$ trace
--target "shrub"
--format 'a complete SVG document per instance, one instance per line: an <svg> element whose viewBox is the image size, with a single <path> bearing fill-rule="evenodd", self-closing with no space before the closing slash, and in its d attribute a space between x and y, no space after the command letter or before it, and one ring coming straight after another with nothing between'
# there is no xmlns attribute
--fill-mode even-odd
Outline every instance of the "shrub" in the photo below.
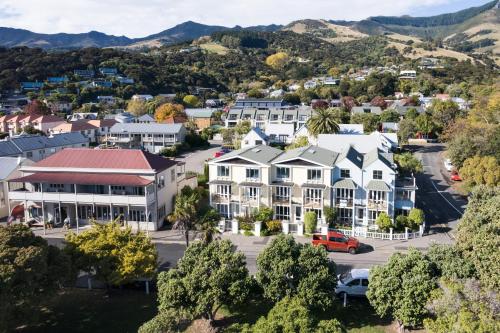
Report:
<svg viewBox="0 0 500 333"><path fill-rule="evenodd" d="M317 223L317 217L316 213L312 211L309 211L304 214L305 229L306 233L311 234L315 232Z"/></svg>
<svg viewBox="0 0 500 333"><path fill-rule="evenodd" d="M268 230L270 234L274 233L278 233L282 231L282 226L281 221L277 220L270 220L272 221L267 221L265 224L266 229Z"/></svg>
<svg viewBox="0 0 500 333"><path fill-rule="evenodd" d="M256 221L267 222L272 220L273 216L273 211L271 208L267 207L262 207L255 215L254 217Z"/></svg>
<svg viewBox="0 0 500 333"><path fill-rule="evenodd" d="M376 223L379 227L381 230L385 231L389 231L389 230L392 226L392 222L390 218L387 213L383 212L381 212L376 221Z"/></svg>
<svg viewBox="0 0 500 333"><path fill-rule="evenodd" d="M410 210L408 217L408 228L414 230L418 229L420 225L422 225L425 220L425 216L423 211L422 210L417 208L414 208Z"/></svg>
<svg viewBox="0 0 500 333"><path fill-rule="evenodd" d="M396 217L395 222L394 229L400 231L404 229L408 224L408 219L407 217L403 215L400 215Z"/></svg>
<svg viewBox="0 0 500 333"><path fill-rule="evenodd" d="M253 236L254 234L252 231L248 230L244 230L244 233L242 233L246 236Z"/></svg>
<svg viewBox="0 0 500 333"><path fill-rule="evenodd" d="M337 210L333 207L328 206L324 206L323 211L326 223L331 227L334 225L337 218Z"/></svg>

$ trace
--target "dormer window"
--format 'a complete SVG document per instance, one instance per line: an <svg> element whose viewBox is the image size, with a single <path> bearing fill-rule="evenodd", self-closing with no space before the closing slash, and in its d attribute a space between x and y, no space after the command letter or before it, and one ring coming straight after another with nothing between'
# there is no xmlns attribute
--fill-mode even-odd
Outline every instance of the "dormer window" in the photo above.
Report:
<svg viewBox="0 0 500 333"><path fill-rule="evenodd" d="M340 177L343 178L351 178L350 174L350 170L348 169L340 169Z"/></svg>
<svg viewBox="0 0 500 333"><path fill-rule="evenodd" d="M373 179L377 180L381 180L383 177L383 175L382 170L373 170Z"/></svg>

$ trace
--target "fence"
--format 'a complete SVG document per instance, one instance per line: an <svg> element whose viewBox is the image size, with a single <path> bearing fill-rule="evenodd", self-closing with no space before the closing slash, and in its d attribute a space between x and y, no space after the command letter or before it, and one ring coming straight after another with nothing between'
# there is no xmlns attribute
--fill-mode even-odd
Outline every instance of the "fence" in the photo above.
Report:
<svg viewBox="0 0 500 333"><path fill-rule="evenodd" d="M418 238L423 236L424 226L420 226L419 231L413 232L409 232L409 228L405 228L405 233L394 233L391 227L390 232L380 232L370 231L366 228L344 229L333 229L333 231L341 232L343 234L347 236L354 237L359 237L376 239L389 240L405 240Z"/></svg>

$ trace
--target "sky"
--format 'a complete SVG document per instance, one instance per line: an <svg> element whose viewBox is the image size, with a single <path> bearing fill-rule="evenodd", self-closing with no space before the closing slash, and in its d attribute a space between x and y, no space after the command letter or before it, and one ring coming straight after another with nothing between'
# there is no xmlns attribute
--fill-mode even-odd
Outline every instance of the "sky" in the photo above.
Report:
<svg viewBox="0 0 500 333"><path fill-rule="evenodd" d="M278 24L287 24L294 20L309 18L314 19L356 20L379 15L396 15L429 16L458 10L484 4L490 0L229 0L100 0L0 0L0 26L25 29L40 33L80 33L94 30L118 36L124 35L135 38L154 34L189 20L206 24L228 26L238 25L243 26Z"/></svg>

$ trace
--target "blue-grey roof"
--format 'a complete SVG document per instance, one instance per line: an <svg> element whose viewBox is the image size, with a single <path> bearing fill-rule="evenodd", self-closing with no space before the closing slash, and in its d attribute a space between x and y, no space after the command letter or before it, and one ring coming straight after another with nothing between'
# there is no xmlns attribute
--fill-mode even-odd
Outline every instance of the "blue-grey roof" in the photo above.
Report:
<svg viewBox="0 0 500 333"><path fill-rule="evenodd" d="M155 122L155 120L153 116L149 114L145 114L137 118L138 121L145 122Z"/></svg>
<svg viewBox="0 0 500 333"><path fill-rule="evenodd" d="M0 142L0 156L12 156L19 155L24 152L33 150L67 146L88 143L88 139L79 132L71 132L69 133L64 133L53 135L52 137L48 137L39 135L24 135Z"/></svg>
<svg viewBox="0 0 500 333"><path fill-rule="evenodd" d="M269 146L263 145L258 146L245 148L233 151L213 160L215 162L221 162L225 160L230 160L231 158L240 157L255 162L263 164L269 164L271 161L282 153L282 151L278 149Z"/></svg>
<svg viewBox="0 0 500 333"><path fill-rule="evenodd" d="M330 150L315 146L310 145L286 151L273 161L273 163L279 163L298 158L299 159L303 159L313 163L316 163L321 165L333 167L337 158L338 154Z"/></svg>
<svg viewBox="0 0 500 333"><path fill-rule="evenodd" d="M169 124L147 123L117 123L110 128L110 133L114 134L129 133L136 133L167 134L176 134L180 132L183 127L183 124Z"/></svg>
<svg viewBox="0 0 500 333"><path fill-rule="evenodd" d="M3 180L7 178L18 166L20 161L19 161L18 157L0 157L0 167L1 165L0 172L0 180Z"/></svg>
<svg viewBox="0 0 500 333"><path fill-rule="evenodd" d="M215 112L215 109L203 109L197 108L199 109L185 109L185 112L188 117L193 118L211 118L213 113Z"/></svg>

